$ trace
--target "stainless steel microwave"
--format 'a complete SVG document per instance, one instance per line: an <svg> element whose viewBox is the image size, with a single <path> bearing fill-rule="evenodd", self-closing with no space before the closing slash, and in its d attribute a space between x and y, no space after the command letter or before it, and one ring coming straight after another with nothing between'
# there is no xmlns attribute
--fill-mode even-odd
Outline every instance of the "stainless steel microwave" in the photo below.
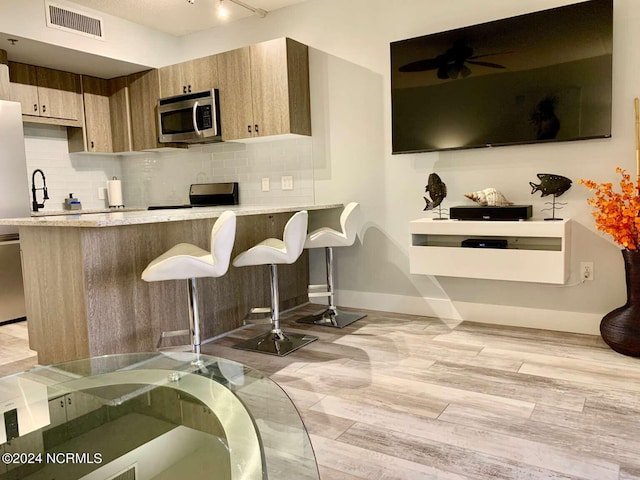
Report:
<svg viewBox="0 0 640 480"><path fill-rule="evenodd" d="M221 135L219 101L219 95L218 88L206 91L193 93L160 99L158 103L158 117L159 143L200 143L222 141Z"/></svg>

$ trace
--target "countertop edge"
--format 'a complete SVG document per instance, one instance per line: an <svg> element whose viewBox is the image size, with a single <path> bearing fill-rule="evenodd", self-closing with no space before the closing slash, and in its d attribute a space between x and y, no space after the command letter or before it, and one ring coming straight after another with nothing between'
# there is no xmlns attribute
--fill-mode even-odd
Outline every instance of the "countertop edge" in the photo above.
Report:
<svg viewBox="0 0 640 480"><path fill-rule="evenodd" d="M268 206L228 206L157 210L138 210L121 212L97 213L81 213L77 214L0 219L0 225L35 227L56 227L89 228L147 224L207 219L219 217L222 212L229 210L235 212L237 216L273 214L292 212L303 210L310 211L337 208L342 208L344 204L334 203L332 204L297 205L287 206L280 205Z"/></svg>

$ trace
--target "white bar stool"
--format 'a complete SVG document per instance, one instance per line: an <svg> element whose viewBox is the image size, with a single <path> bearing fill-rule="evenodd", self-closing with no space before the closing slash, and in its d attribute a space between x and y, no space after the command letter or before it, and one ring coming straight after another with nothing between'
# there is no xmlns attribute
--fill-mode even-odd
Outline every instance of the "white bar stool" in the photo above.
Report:
<svg viewBox="0 0 640 480"><path fill-rule="evenodd" d="M359 223L359 204L351 201L343 210L340 217L341 232L325 226L307 234L304 248L325 248L327 285L309 285L309 298L324 296L328 296L328 308L318 313L298 319L299 323L322 325L337 328L342 328L366 316L364 313L339 311L334 303L333 254L332 248L350 246L354 244Z"/></svg>
<svg viewBox="0 0 640 480"><path fill-rule="evenodd" d="M268 238L235 257L232 264L236 267L259 265L270 265L271 303L271 331L233 346L233 348L253 351L280 356L284 356L318 339L314 336L283 332L280 327L277 264L292 264L299 258L303 250L308 222L308 211L301 211L294 214L289 220L285 226L282 240L274 238Z"/></svg>
<svg viewBox="0 0 640 480"><path fill-rule="evenodd" d="M157 348L161 347L164 338L176 336L189 336L193 352L199 354L201 345L200 332L200 323L197 296L196 278L209 277L219 277L225 274L229 267L231 252L235 241L236 223L235 213L226 210L216 221L212 228L210 241L211 249L207 251L197 246L186 243L181 243L175 246L152 261L143 272L141 276L142 280L149 282L171 280L188 280L189 307L189 329L162 332L158 342Z"/></svg>

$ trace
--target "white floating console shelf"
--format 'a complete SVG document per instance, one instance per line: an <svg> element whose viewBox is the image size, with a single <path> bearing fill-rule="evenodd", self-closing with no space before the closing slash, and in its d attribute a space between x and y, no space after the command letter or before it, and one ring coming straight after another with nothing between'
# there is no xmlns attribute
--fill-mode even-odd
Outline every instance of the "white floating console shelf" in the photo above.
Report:
<svg viewBox="0 0 640 480"><path fill-rule="evenodd" d="M570 220L547 221L541 220L515 221L474 221L436 220L428 218L410 221L411 244L410 251L410 272L416 274L516 281L564 284L568 278L569 268ZM469 248L460 246L465 239L507 240L507 248Z"/></svg>

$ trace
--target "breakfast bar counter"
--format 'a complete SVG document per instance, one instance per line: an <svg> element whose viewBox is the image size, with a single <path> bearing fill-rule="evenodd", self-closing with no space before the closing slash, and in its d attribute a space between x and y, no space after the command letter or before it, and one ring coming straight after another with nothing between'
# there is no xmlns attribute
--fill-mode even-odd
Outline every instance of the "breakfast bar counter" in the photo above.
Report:
<svg viewBox="0 0 640 480"><path fill-rule="evenodd" d="M237 232L232 257L269 237L282 238L284 226L293 213L300 210L309 210L311 223L315 212L320 215L343 206L339 204L319 205L198 207L194 208L46 216L0 220L0 224L19 226L30 347L37 352L39 364L50 364L108 354L154 351L160 332L187 328L188 322L188 299L185 281L143 282L139 276L150 261L180 242L192 243L208 250L212 225L223 211L232 210L237 214ZM198 278L202 341L243 326L243 320L252 307L270 305L270 291L268 269L260 267L231 268L222 278ZM307 302L308 256L306 250L297 262L280 268L280 308L285 309Z"/></svg>

